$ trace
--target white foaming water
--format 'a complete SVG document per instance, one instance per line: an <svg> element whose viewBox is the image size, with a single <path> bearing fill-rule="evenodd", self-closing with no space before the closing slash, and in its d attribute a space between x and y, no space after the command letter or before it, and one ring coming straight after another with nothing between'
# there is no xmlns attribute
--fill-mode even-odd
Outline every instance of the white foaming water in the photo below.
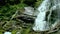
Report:
<svg viewBox="0 0 60 34"><path fill-rule="evenodd" d="M10 32L4 32L4 34L13 34Z"/></svg>
<svg viewBox="0 0 60 34"><path fill-rule="evenodd" d="M49 26L47 22L45 21L46 13L49 9L50 5L50 0L44 0L40 6L39 6L37 10L40 12L37 16L36 21L35 19L35 23L33 29L35 31L45 31L49 30Z"/></svg>

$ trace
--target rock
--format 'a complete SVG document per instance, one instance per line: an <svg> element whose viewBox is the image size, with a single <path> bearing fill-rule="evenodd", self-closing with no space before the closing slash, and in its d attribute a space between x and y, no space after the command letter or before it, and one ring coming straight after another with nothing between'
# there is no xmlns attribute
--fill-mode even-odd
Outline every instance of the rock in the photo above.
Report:
<svg viewBox="0 0 60 34"><path fill-rule="evenodd" d="M33 16L37 16L39 13L39 11L38 10L34 10L34 8L32 7L24 7L25 11L25 12L22 13L24 14Z"/></svg>
<svg viewBox="0 0 60 34"><path fill-rule="evenodd" d="M24 14L31 15L33 15L34 11L34 8L32 7L24 7L25 11Z"/></svg>

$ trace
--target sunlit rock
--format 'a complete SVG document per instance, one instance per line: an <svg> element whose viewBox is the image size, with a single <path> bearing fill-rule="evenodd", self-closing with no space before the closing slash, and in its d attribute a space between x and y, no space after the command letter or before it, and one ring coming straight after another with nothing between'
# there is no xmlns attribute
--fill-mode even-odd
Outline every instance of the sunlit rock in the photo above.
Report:
<svg viewBox="0 0 60 34"><path fill-rule="evenodd" d="M24 14L31 15L33 15L34 11L34 8L32 7L24 7L25 11Z"/></svg>
<svg viewBox="0 0 60 34"><path fill-rule="evenodd" d="M25 11L24 14L33 16L37 16L39 12L38 10L34 10L34 8L32 7L24 7Z"/></svg>

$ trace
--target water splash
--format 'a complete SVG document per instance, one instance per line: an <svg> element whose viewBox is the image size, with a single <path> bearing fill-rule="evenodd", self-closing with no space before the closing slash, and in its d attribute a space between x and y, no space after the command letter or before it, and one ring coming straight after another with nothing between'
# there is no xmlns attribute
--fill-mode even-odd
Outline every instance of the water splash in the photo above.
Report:
<svg viewBox="0 0 60 34"><path fill-rule="evenodd" d="M13 34L10 32L4 32L4 34Z"/></svg>
<svg viewBox="0 0 60 34"><path fill-rule="evenodd" d="M37 16L37 18L35 20L35 24L33 28L34 31L47 31L48 30L52 27L53 27L57 26L55 24L58 22L55 21L53 25L52 23L52 26L50 28L49 24L50 26L50 24L49 20L52 14L51 14L53 10L55 14L58 14L54 16L58 16L53 18L57 18L53 20L57 20L60 20L60 0L44 0L40 6L39 6L37 10L40 12ZM46 12L49 11L50 11L50 15L49 13L47 20L48 18L48 21L45 20L46 16Z"/></svg>
<svg viewBox="0 0 60 34"><path fill-rule="evenodd" d="M45 21L46 15L46 13L49 9L50 5L50 1L48 0L44 0L41 5L42 6L39 6L37 10L40 12L37 17L35 21L35 26L33 28L34 31L44 31L49 30L49 26L47 22Z"/></svg>

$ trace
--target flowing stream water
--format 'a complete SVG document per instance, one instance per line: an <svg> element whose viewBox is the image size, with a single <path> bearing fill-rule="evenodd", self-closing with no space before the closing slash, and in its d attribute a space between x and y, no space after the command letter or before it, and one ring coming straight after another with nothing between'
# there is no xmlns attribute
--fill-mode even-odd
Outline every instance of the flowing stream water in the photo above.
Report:
<svg viewBox="0 0 60 34"><path fill-rule="evenodd" d="M39 6L37 10L40 12L37 16L36 20L35 21L35 27L34 25L33 30L38 31L42 31L49 30L49 26L47 22L45 21L46 15L46 13L49 9L50 5L50 1L48 0L44 0L40 6Z"/></svg>
<svg viewBox="0 0 60 34"><path fill-rule="evenodd" d="M33 29L35 31L46 31L50 29L49 23L50 24L49 22L48 22L50 18L51 16L52 11L54 10L54 12L58 12L54 14L57 14L58 17L56 18L60 18L59 14L60 16L60 9L59 11L60 7L60 0L44 0L42 3L37 9L40 13L38 14L36 19L35 20L34 26ZM50 12L47 19L48 19L48 21L45 20L46 16L46 12L49 11L50 11ZM53 25L55 25L54 23ZM58 8L58 9L57 10L57 8Z"/></svg>

